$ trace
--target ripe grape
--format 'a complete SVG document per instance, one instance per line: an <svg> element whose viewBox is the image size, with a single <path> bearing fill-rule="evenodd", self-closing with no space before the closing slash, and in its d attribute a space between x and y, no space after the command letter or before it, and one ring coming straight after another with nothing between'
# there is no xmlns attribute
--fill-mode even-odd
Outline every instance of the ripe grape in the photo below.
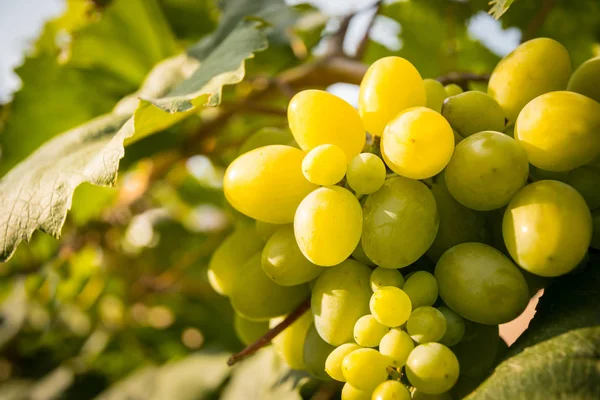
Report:
<svg viewBox="0 0 600 400"><path fill-rule="evenodd" d="M343 385L341 396L341 400L371 400L371 392L367 391L360 390L354 387L347 383Z"/></svg>
<svg viewBox="0 0 600 400"><path fill-rule="evenodd" d="M357 320L354 326L354 339L357 344L364 347L377 347L382 338L390 329L378 322L372 315L368 314L368 315L363 316Z"/></svg>
<svg viewBox="0 0 600 400"><path fill-rule="evenodd" d="M343 150L337 146L328 144L324 144L316 147L309 151L304 158L302 164L302 170L304 175L307 180L317 185L326 186L334 185L344 178L346 172L348 160Z"/></svg>
<svg viewBox="0 0 600 400"><path fill-rule="evenodd" d="M542 95L529 102L523 109L518 117L515 131L515 138L528 154L529 162L539 168L550 171L567 171L589 163L600 153L600 136L597 132L600 128L600 103L582 95L566 91L559 91Z"/></svg>
<svg viewBox="0 0 600 400"><path fill-rule="evenodd" d="M445 86L444 88L447 95L446 97L449 97L458 95L464 92L462 88L456 84L452 83Z"/></svg>
<svg viewBox="0 0 600 400"><path fill-rule="evenodd" d="M500 339L498 326L494 325L483 325L468 321L466 324L466 330L463 339L452 348L459 362L461 370L461 375L472 377L480 377L485 376L493 365L497 352Z"/></svg>
<svg viewBox="0 0 600 400"><path fill-rule="evenodd" d="M300 149L281 145L273 145L256 149L242 155L234 160L226 170L223 185L225 195L230 204L240 212L255 219L272 223L288 223L293 221L295 212L302 199L317 187L306 180L302 174L301 165L304 154Z"/></svg>
<svg viewBox="0 0 600 400"><path fill-rule="evenodd" d="M481 243L464 243L453 247L444 253L436 265L435 274L438 283L440 296L451 309L467 319L485 324L499 324L507 322L518 316L525 308L529 300L529 294L526 282L522 274L516 266L500 252L492 247Z"/></svg>
<svg viewBox="0 0 600 400"><path fill-rule="evenodd" d="M248 137L239 148L238 156L258 148L270 145L286 145L296 147L291 143L294 143L294 139L289 130L271 127L265 127L255 132Z"/></svg>
<svg viewBox="0 0 600 400"><path fill-rule="evenodd" d="M293 369L305 369L305 365L303 351L305 341L308 331L312 324L312 317L310 313L304 313L300 318L295 321L274 338L271 342L276 353ZM269 325L272 328L282 322L284 317L271 319Z"/></svg>
<svg viewBox="0 0 600 400"><path fill-rule="evenodd" d="M519 266L532 273L547 277L558 276L569 272L575 268L583 258L591 241L592 229L592 221L591 214L584 200L578 192L568 185L558 181L544 180L530 184L517 193L508 205L503 217L503 238L510 254Z"/></svg>
<svg viewBox="0 0 600 400"><path fill-rule="evenodd" d="M324 341L321 337L313 324L309 329L304 342L303 353L305 368L308 372L317 378L323 380L329 380L329 377L325 371L325 364L328 357L336 348Z"/></svg>
<svg viewBox="0 0 600 400"><path fill-rule="evenodd" d="M454 130L456 130L461 136L465 138L473 134L483 131L501 131L504 129L505 121L504 113L501 107L492 97L485 93L477 91L468 91L448 98L444 101L441 114L446 118Z"/></svg>
<svg viewBox="0 0 600 400"><path fill-rule="evenodd" d="M386 163L393 171L402 176L413 179L423 179L431 177L441 172L450 160L454 150L454 135L451 127L444 117L438 113L426 107L415 107L403 111L390 121L384 131L380 142L382 156Z"/></svg>
<svg viewBox="0 0 600 400"><path fill-rule="evenodd" d="M508 136L498 132L487 131L474 134L458 144L445 172L445 183L450 194L461 204L475 210L484 211L496 209L506 205L517 191L526 184L529 168L527 153L520 147L516 141Z"/></svg>
<svg viewBox="0 0 600 400"><path fill-rule="evenodd" d="M380 288L384 286L392 286L400 288L404 287L405 280L400 271L393 269L389 269L378 267L371 272L370 281L370 286L373 292Z"/></svg>
<svg viewBox="0 0 600 400"><path fill-rule="evenodd" d="M600 56L597 56L586 61L579 66L573 73L568 83L567 89L570 91L576 92L586 96L600 103Z"/></svg>
<svg viewBox="0 0 600 400"><path fill-rule="evenodd" d="M264 242L267 242L274 233L280 228L285 225L279 224L274 224L262 221L256 220L255 223L255 228L258 235Z"/></svg>
<svg viewBox="0 0 600 400"><path fill-rule="evenodd" d="M427 306L423 306L415 309L411 314L406 325L408 333L414 341L421 344L429 342L437 342L443 337L447 329L447 323L443 314L435 308Z"/></svg>
<svg viewBox="0 0 600 400"><path fill-rule="evenodd" d="M424 271L417 271L408 277L402 289L410 298L413 310L422 306L432 306L438 298L438 285L435 277L431 273Z"/></svg>
<svg viewBox="0 0 600 400"><path fill-rule="evenodd" d="M384 382L377 386L372 395L372 400L410 400L411 398L410 394L406 388L401 382L389 380Z"/></svg>
<svg viewBox="0 0 600 400"><path fill-rule="evenodd" d="M246 345L248 345L254 342L259 338L265 334L269 329L269 321L253 321L243 317L235 313L234 318L234 329L239 340Z"/></svg>
<svg viewBox="0 0 600 400"><path fill-rule="evenodd" d="M379 59L370 66L364 76L360 86L358 106L359 112L367 131L379 137L388 123L393 118L401 111L414 106L424 106L426 102L425 88L420 74L410 62L400 57L391 56Z"/></svg>
<svg viewBox="0 0 600 400"><path fill-rule="evenodd" d="M360 239L363 221L360 203L352 193L342 187L334 186L330 187L317 189L304 198L298 207L294 221L294 230L297 243L304 256L313 263L320 266L332 266L340 263L350 256L356 247Z"/></svg>
<svg viewBox="0 0 600 400"><path fill-rule="evenodd" d="M362 244L366 255L380 267L396 269L410 265L423 255L433 242L437 232L439 220L436 203L431 191L421 182L401 177L394 177L387 180L380 190L368 196L363 208L364 220L362 236Z"/></svg>
<svg viewBox="0 0 600 400"><path fill-rule="evenodd" d="M414 342L408 333L398 328L393 328L381 339L379 346L379 350L381 354L389 358L390 364L396 367L400 367L404 366L409 355L414 348Z"/></svg>
<svg viewBox="0 0 600 400"><path fill-rule="evenodd" d="M316 328L323 339L327 342L337 346L352 341L353 337L353 329L356 322L360 317L369 313L368 301L371 296L369 281L371 270L367 267L353 260L347 260L338 265L327 269L317 279L312 291L311 306Z"/></svg>
<svg viewBox="0 0 600 400"><path fill-rule="evenodd" d="M283 286L292 286L308 282L319 276L325 269L312 263L303 255L298 246L295 239L293 227L289 225L285 225L275 232L266 244L262 252L262 267L266 274L275 282Z"/></svg>
<svg viewBox="0 0 600 400"><path fill-rule="evenodd" d="M459 374L459 363L456 357L450 349L439 343L432 342L419 345L409 355L406 366L406 375L411 384L418 390L428 394L439 394L448 391L457 381Z"/></svg>
<svg viewBox="0 0 600 400"><path fill-rule="evenodd" d="M377 289L370 298L369 306L371 313L378 322L388 327L396 327L405 323L408 319L412 310L410 298L404 291L396 287L387 286Z"/></svg>
<svg viewBox="0 0 600 400"><path fill-rule="evenodd" d="M561 44L554 40L547 38L537 38L523 43L499 62L490 77L488 88L488 94L494 98L502 107L509 122L514 122L525 105L538 96L546 93L566 89L571 70L571 64L568 52Z"/></svg>
<svg viewBox="0 0 600 400"><path fill-rule="evenodd" d="M354 191L359 194L370 194L375 192L381 188L385 181L386 173L386 169L384 163L377 155L370 153L362 153L355 156L351 159L347 168L347 182Z"/></svg>
<svg viewBox="0 0 600 400"><path fill-rule="evenodd" d="M376 350L368 348L362 348L350 352L344 359L342 363L342 372L347 383L360 390L371 392L381 383L385 381L388 375L387 370L387 359Z"/></svg>
<svg viewBox="0 0 600 400"><path fill-rule="evenodd" d="M460 342L463 337L465 333L465 322L462 316L461 316L447 307L439 307L438 309L444 316L446 320L446 324L447 328L445 333L443 337L438 341L447 346L453 346Z"/></svg>
<svg viewBox="0 0 600 400"><path fill-rule="evenodd" d="M366 139L366 133L358 112L346 101L330 93L320 90L305 90L296 94L291 100L288 107L288 122L293 135L302 150L308 151L322 144L331 144L340 147L345 153L349 159L361 151Z"/></svg>
<svg viewBox="0 0 600 400"><path fill-rule="evenodd" d="M432 79L424 79L423 82L425 87L426 95L426 107L427 107L441 114L442 106L444 100L447 96L446 90L442 84L436 80Z"/></svg>
<svg viewBox="0 0 600 400"><path fill-rule="evenodd" d="M342 372L342 364L344 357L351 352L360 348L362 348L356 344L352 343L346 343L339 346L332 351L328 356L325 363L325 370L330 377L336 380L342 382L346 382Z"/></svg>

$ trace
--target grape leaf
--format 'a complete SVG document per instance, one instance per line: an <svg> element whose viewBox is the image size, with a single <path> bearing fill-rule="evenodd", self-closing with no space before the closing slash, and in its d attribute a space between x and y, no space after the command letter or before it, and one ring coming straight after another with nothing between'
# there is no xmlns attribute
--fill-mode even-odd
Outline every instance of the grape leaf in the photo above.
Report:
<svg viewBox="0 0 600 400"><path fill-rule="evenodd" d="M514 2L514 0L492 0L490 3L491 7L489 11L489 15L490 13L494 18L499 19L509 8Z"/></svg>

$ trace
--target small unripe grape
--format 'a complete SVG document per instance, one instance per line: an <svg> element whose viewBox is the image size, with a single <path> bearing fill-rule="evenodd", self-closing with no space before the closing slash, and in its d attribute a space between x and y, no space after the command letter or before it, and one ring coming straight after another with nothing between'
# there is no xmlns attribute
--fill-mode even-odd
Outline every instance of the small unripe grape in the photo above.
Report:
<svg viewBox="0 0 600 400"><path fill-rule="evenodd" d="M584 62L572 74L567 87L568 90L582 94L600 103L600 55Z"/></svg>
<svg viewBox="0 0 600 400"><path fill-rule="evenodd" d="M463 93L463 89L459 86L457 84L451 83L453 84L449 84L444 87L445 91L446 91L447 97L455 96L460 94Z"/></svg>
<svg viewBox="0 0 600 400"><path fill-rule="evenodd" d="M402 289L410 297L413 310L419 307L426 306L432 306L438 298L438 286L436 278L431 273L424 271L418 271L409 276Z"/></svg>
<svg viewBox="0 0 600 400"><path fill-rule="evenodd" d="M370 281L373 292L384 286L390 286L397 287L402 289L404 285L405 281L402 275L399 270L393 269L389 269L378 267L371 273Z"/></svg>
<svg viewBox="0 0 600 400"><path fill-rule="evenodd" d="M359 346L368 347L377 347L382 338L390 329L380 323L371 315L365 315L356 322L354 326L354 339Z"/></svg>
<svg viewBox="0 0 600 400"><path fill-rule="evenodd" d="M302 170L305 177L309 182L323 186L328 186L333 185L340 181L346 173L347 165L347 158L342 149L337 146L328 144L320 145L309 151L302 161Z"/></svg>
<svg viewBox="0 0 600 400"><path fill-rule="evenodd" d="M347 168L347 182L354 191L359 194L370 194L379 190L385 181L386 175L386 169L384 163L377 155L370 153L361 153L352 158Z"/></svg>
<svg viewBox="0 0 600 400"><path fill-rule="evenodd" d="M444 100L447 96L447 92L442 84L436 80L432 79L424 79L424 84L426 92L426 107L427 107L441 114L442 106Z"/></svg>
<svg viewBox="0 0 600 400"><path fill-rule="evenodd" d="M414 348L414 342L408 333L398 328L393 328L381 339L379 346L379 351L391 360L391 364L395 367L400 367L404 366L409 355Z"/></svg>
<svg viewBox="0 0 600 400"><path fill-rule="evenodd" d="M462 316L461 316L447 307L439 307L438 309L444 316L446 320L447 326L446 332L439 342L447 346L453 346L457 344L463 338L465 331L465 322Z"/></svg>

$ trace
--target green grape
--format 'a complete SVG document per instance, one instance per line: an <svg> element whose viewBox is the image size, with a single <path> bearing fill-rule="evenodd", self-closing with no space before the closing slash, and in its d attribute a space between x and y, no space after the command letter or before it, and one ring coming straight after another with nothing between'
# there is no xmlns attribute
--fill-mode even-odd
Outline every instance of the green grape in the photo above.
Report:
<svg viewBox="0 0 600 400"><path fill-rule="evenodd" d="M461 316L447 307L439 307L438 310L442 313L446 320L446 325L447 329L443 337L438 341L447 346L453 346L460 342L463 337L465 333L465 322L462 316Z"/></svg>
<svg viewBox="0 0 600 400"><path fill-rule="evenodd" d="M303 352L305 368L308 372L317 378L323 380L331 380L325 370L326 366L326 361L329 355L335 350L335 346L333 346L324 341L321 337L313 324L312 324L306 336L303 347Z"/></svg>
<svg viewBox="0 0 600 400"><path fill-rule="evenodd" d="M361 316L369 313L368 305L371 292L369 285L369 281L371 270L367 267L353 260L346 260L339 265L326 269L317 280L312 291L311 306L316 328L323 339L327 342L335 346L352 341L353 337L353 329L356 322Z"/></svg>
<svg viewBox="0 0 600 400"><path fill-rule="evenodd" d="M360 390L371 392L381 383L385 381L388 377L387 368L387 363L388 359L376 350L368 348L362 348L350 352L344 359L342 363L342 372L347 383Z"/></svg>
<svg viewBox="0 0 600 400"><path fill-rule="evenodd" d="M304 175L307 180L317 185L326 186L334 185L344 178L347 168L348 160L343 150L337 146L328 144L324 144L316 147L309 151L304 158L302 164L302 170Z"/></svg>
<svg viewBox="0 0 600 400"><path fill-rule="evenodd" d="M368 315L363 316L357 320L354 326L354 339L357 344L364 347L377 347L385 334L389 331L388 327L383 325L376 320L372 315L368 314Z"/></svg>
<svg viewBox="0 0 600 400"><path fill-rule="evenodd" d="M423 179L431 177L441 172L451 159L454 149L454 135L451 127L444 117L438 113L426 107L415 107L403 111L388 123L383 133L380 144L381 153L385 162L393 171L402 176L413 179Z"/></svg>
<svg viewBox="0 0 600 400"><path fill-rule="evenodd" d="M370 286L373 292L380 288L384 286L391 286L401 288L404 286L405 280L400 271L393 269L389 269L378 267L371 272L370 281Z"/></svg>
<svg viewBox="0 0 600 400"><path fill-rule="evenodd" d="M593 235L592 237L590 246L595 249L600 249L600 209L597 209L592 212L593 230Z"/></svg>
<svg viewBox="0 0 600 400"><path fill-rule="evenodd" d="M416 271L407 278L403 288L404 291L410 298L413 310L422 306L432 306L438 298L438 285L435 277L431 273L424 271Z"/></svg>
<svg viewBox="0 0 600 400"><path fill-rule="evenodd" d="M575 92L584 95L600 103L600 56L597 56L586 61L579 66L573 73L568 83L567 90Z"/></svg>
<svg viewBox="0 0 600 400"><path fill-rule="evenodd" d="M434 241L425 254L433 261L436 262L446 250L458 244L468 242L483 242L487 239L486 221L483 215L475 211L464 206L454 199L446 187L444 172L437 178L431 187L431 191L435 199L439 214L439 228Z"/></svg>
<svg viewBox="0 0 600 400"><path fill-rule="evenodd" d="M459 374L459 363L453 352L447 347L438 343L432 342L419 345L410 353L406 365L406 375L411 384L418 390L428 394L440 394L449 391L457 381Z"/></svg>
<svg viewBox="0 0 600 400"><path fill-rule="evenodd" d="M370 153L362 153L353 157L350 161L347 170L347 182L354 191L359 194L370 194L375 192L381 188L385 181L386 173L386 169L384 163L377 155Z"/></svg>
<svg viewBox="0 0 600 400"><path fill-rule="evenodd" d="M281 227L269 240L266 244L262 252L262 267L266 274L276 283L283 286L292 286L311 281L320 275L325 269L310 262L302 253L297 245L292 226L288 225Z"/></svg>
<svg viewBox="0 0 600 400"><path fill-rule="evenodd" d="M440 296L451 309L467 319L485 324L500 324L510 321L519 315L527 306L529 299L529 294L527 284L522 274L516 266L500 252L492 247L481 243L464 243L453 247L443 254L436 265L435 274L438 283Z"/></svg>
<svg viewBox="0 0 600 400"><path fill-rule="evenodd" d="M586 202L590 210L592 210L600 207L600 190L598 186L600 182L600 168L589 166L582 166L569 172L566 182L580 193Z"/></svg>
<svg viewBox="0 0 600 400"><path fill-rule="evenodd" d="M307 312L276 336L271 342L276 353L293 369L306 369L304 359L303 350L309 329L312 324L312 315ZM285 317L278 317L280 318L271 319L269 325L271 329L283 321Z"/></svg>
<svg viewBox="0 0 600 400"><path fill-rule="evenodd" d="M346 101L330 93L320 90L305 90L296 94L291 100L288 107L288 121L292 134L302 150L308 151L322 144L331 144L340 147L349 159L361 151L365 143L366 133L358 112Z"/></svg>
<svg viewBox="0 0 600 400"><path fill-rule="evenodd" d="M250 225L242 224L221 243L214 252L209 263L208 270L208 279L211 286L219 294L228 296L231 292L234 281L243 266L248 260L252 256L262 249L264 243L256 234L254 227Z"/></svg>
<svg viewBox="0 0 600 400"><path fill-rule="evenodd" d="M423 82L425 87L426 95L426 107L427 107L441 114L442 106L444 100L447 96L447 92L442 84L436 80L432 79L424 79Z"/></svg>
<svg viewBox="0 0 600 400"><path fill-rule="evenodd" d="M458 144L445 172L445 183L450 194L461 204L472 209L483 211L496 209L506 205L517 191L526 184L529 168L527 153L520 147L516 141L508 136L498 132L487 131L473 134Z"/></svg>
<svg viewBox="0 0 600 400"><path fill-rule="evenodd" d="M266 127L260 129L249 136L239 148L238 156L258 148L270 145L288 145L293 141L293 137L289 131L290 130L271 127Z"/></svg>
<svg viewBox="0 0 600 400"><path fill-rule="evenodd" d="M567 50L561 44L554 40L546 38L537 38L523 43L498 63L490 78L488 88L488 94L494 98L502 107L509 122L516 121L518 114L528 102L542 94L565 89L569 79L571 68L570 58Z"/></svg>
<svg viewBox="0 0 600 400"><path fill-rule="evenodd" d="M462 375L473 377L485 376L493 365L497 353L499 340L499 330L497 325L483 325L468 321L466 322L466 330L462 340L452 348L459 362Z"/></svg>
<svg viewBox="0 0 600 400"><path fill-rule="evenodd" d="M477 91L468 91L448 98L444 101L441 113L448 121L454 130L455 130L463 137L467 137L476 133L484 131L501 131L504 129L505 121L504 113L501 107L492 97L485 93Z"/></svg>
<svg viewBox="0 0 600 400"><path fill-rule="evenodd" d="M255 222L255 228L258 235L260 239L262 239L266 243L274 233L280 228L285 225L277 224L273 224L257 220Z"/></svg>
<svg viewBox="0 0 600 400"><path fill-rule="evenodd" d="M362 80L359 93L358 109L366 130L376 136L381 136L389 121L402 111L408 108L416 106L423 106L427 103L424 83L417 69L408 61L400 57L391 56L377 60L369 67Z"/></svg>
<svg viewBox="0 0 600 400"><path fill-rule="evenodd" d="M372 395L372 400L410 400L411 398L410 394L406 388L402 383L397 381L390 380L382 383L377 386Z"/></svg>
<svg viewBox="0 0 600 400"><path fill-rule="evenodd" d="M360 390L354 387L347 383L342 388L341 396L341 400L371 400L371 392Z"/></svg>
<svg viewBox="0 0 600 400"><path fill-rule="evenodd" d="M399 368L405 365L409 355L415 347L412 338L404 331L398 328L391 329L380 341L379 349L380 353L388 358L392 366Z"/></svg>
<svg viewBox="0 0 600 400"><path fill-rule="evenodd" d="M369 306L371 313L378 322L388 327L396 327L405 323L408 319L412 310L411 301L407 294L402 290L396 287L385 286L376 290L370 298Z"/></svg>
<svg viewBox="0 0 600 400"><path fill-rule="evenodd" d="M298 207L294 221L294 230L297 243L304 256L313 263L320 266L331 266L339 264L351 255L360 240L363 222L362 211L360 204L354 195L344 188L337 186L320 188L314 191L304 198Z"/></svg>
<svg viewBox="0 0 600 400"><path fill-rule="evenodd" d="M503 238L510 254L517 264L529 272L542 276L551 277L562 275L574 269L584 257L591 240L592 230L592 221L591 214L582 196L570 186L558 181L546 180L532 183L517 193L508 205L503 217Z"/></svg>
<svg viewBox="0 0 600 400"><path fill-rule="evenodd" d="M299 305L306 298L309 293L307 285L289 286L281 286L272 281L264 272L261 265L261 253L259 252L250 258L239 271L234 281L230 296L232 305L235 311L245 318L253 320L266 320L283 315L291 311Z"/></svg>
<svg viewBox="0 0 600 400"><path fill-rule="evenodd" d="M395 269L410 265L420 258L431 245L437 233L439 218L437 208L434 197L427 187L421 182L401 177L394 177L387 180L380 190L368 196L363 208L364 221L362 236L362 245L366 255L380 267Z"/></svg>
<svg viewBox="0 0 600 400"><path fill-rule="evenodd" d="M295 212L302 199L317 187L306 180L302 174L301 165L304 154L300 149L281 145L273 145L256 149L242 155L234 160L226 170L223 185L225 195L230 204L237 210L246 215L258 220L273 223L288 223L293 221Z"/></svg>
<svg viewBox="0 0 600 400"><path fill-rule="evenodd" d="M248 345L254 342L266 333L269 329L269 321L253 321L245 318L235 313L234 318L234 329L237 336L243 344Z"/></svg>
<svg viewBox="0 0 600 400"><path fill-rule="evenodd" d="M332 351L328 356L325 363L325 370L330 377L336 380L342 382L346 382L342 372L342 364L343 360L349 353L353 351L362 348L356 344L352 343L346 343L339 346Z"/></svg>
<svg viewBox="0 0 600 400"><path fill-rule="evenodd" d="M411 314L407 322L406 327L408 333L414 341L421 344L431 342L438 342L445 335L447 328L447 323L443 314L435 308L427 306L423 306L415 309Z"/></svg>
<svg viewBox="0 0 600 400"><path fill-rule="evenodd" d="M597 132L600 128L600 103L582 95L566 91L559 91L542 95L529 102L520 113L516 123L515 138L528 154L529 162L539 168L550 171L568 171L589 163L600 154L600 136Z"/></svg>
<svg viewBox="0 0 600 400"><path fill-rule="evenodd" d="M415 389L412 393L412 400L452 400L452 398L449 392L445 392L438 394L428 394L421 391ZM460 380L460 377L457 383L457 385Z"/></svg>
<svg viewBox="0 0 600 400"><path fill-rule="evenodd" d="M464 91L461 87L456 84L452 83L453 84L449 84L444 87L447 97L455 96L460 94L464 92Z"/></svg>
<svg viewBox="0 0 600 400"><path fill-rule="evenodd" d="M362 246L362 244L359 240L359 242L352 254L352 257L356 260L366 265L371 266L375 266L375 265L366 255Z"/></svg>

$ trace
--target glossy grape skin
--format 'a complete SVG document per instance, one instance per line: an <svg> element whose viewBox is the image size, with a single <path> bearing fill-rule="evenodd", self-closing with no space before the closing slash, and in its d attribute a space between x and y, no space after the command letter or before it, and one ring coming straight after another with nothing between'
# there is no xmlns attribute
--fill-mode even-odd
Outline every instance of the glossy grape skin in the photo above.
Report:
<svg viewBox="0 0 600 400"><path fill-rule="evenodd" d="M325 371L326 360L331 353L335 350L335 346L330 345L321 338L313 323L308 331L304 342L303 351L305 369L311 374L317 378L323 380L330 380L329 376Z"/></svg>
<svg viewBox="0 0 600 400"><path fill-rule="evenodd" d="M232 305L235 311L245 318L253 320L266 320L286 314L296 308L310 294L306 285L289 286L285 287L274 283L264 272L261 265L261 253L259 252L249 259L240 270L234 282L230 295Z"/></svg>
<svg viewBox="0 0 600 400"><path fill-rule="evenodd" d="M529 102L520 113L516 123L515 138L528 154L529 162L539 168L550 171L568 171L591 162L600 152L600 103L579 94L566 91L559 91L542 95Z"/></svg>
<svg viewBox="0 0 600 400"><path fill-rule="evenodd" d="M377 386L372 395L372 400L411 400L410 394L406 388L401 382L390 380L384 382Z"/></svg>
<svg viewBox="0 0 600 400"><path fill-rule="evenodd" d="M312 324L312 317L310 313L305 313L280 333L271 341L274 349L277 353L286 363L291 369L306 369L304 359L303 350L308 331ZM271 319L269 325L271 329L276 326L284 320L284 316L279 318Z"/></svg>
<svg viewBox="0 0 600 400"><path fill-rule="evenodd" d="M518 316L527 306L529 299L528 286L522 274L514 264L500 252L492 247L481 243L464 243L453 247L443 254L436 265L435 274L438 283L440 296L451 309L467 319L485 324L499 324L507 322Z"/></svg>
<svg viewBox="0 0 600 400"><path fill-rule="evenodd" d="M349 342L353 340L353 329L356 322L360 317L369 313L368 303L371 296L369 281L371 270L367 267L353 260L346 260L340 264L328 269L319 276L312 290L311 305L315 326L322 338L327 342L336 346Z"/></svg>
<svg viewBox="0 0 600 400"><path fill-rule="evenodd" d="M341 396L341 400L371 400L371 392L367 391L360 390L354 387L347 383L342 388Z"/></svg>
<svg viewBox="0 0 600 400"><path fill-rule="evenodd" d="M360 85L358 109L366 130L375 136L380 136L388 123L393 118L400 112L411 107L426 105L426 96L424 83L418 71L409 61L399 57L392 56L379 59L370 66L364 76Z"/></svg>
<svg viewBox="0 0 600 400"><path fill-rule="evenodd" d="M408 333L414 341L421 344L429 342L439 342L446 332L447 324L445 317L439 310L429 306L422 306L413 310L407 322L406 327Z"/></svg>
<svg viewBox="0 0 600 400"><path fill-rule="evenodd" d="M410 299L406 293L397 287L385 286L376 290L371 297L369 302L369 306L371 313L378 322L388 327L396 327L401 325L409 319L412 308Z"/></svg>
<svg viewBox="0 0 600 400"><path fill-rule="evenodd" d="M515 140L499 132L486 131L472 135L459 143L456 148L453 156L445 171L445 181L448 191L459 203L474 210L485 211L496 209L506 205L517 191L526 184L529 170L527 154L518 144Z"/></svg>
<svg viewBox="0 0 600 400"><path fill-rule="evenodd" d="M465 334L462 340L456 345L452 349L459 361L461 369L461 375L472 377L478 377L485 376L493 364L497 353L499 340L499 331L498 326L492 325L483 325L467 321Z"/></svg>
<svg viewBox="0 0 600 400"><path fill-rule="evenodd" d="M388 375L387 370L387 358L382 355L376 350L368 348L353 350L345 357L342 363L342 372L347 383L358 389L371 392L381 383L385 381Z"/></svg>
<svg viewBox="0 0 600 400"><path fill-rule="evenodd" d="M262 252L261 265L266 274L276 283L283 286L292 286L308 282L319 276L325 269L312 263L304 256L297 245L292 225L285 225L275 232L266 244Z"/></svg>
<svg viewBox="0 0 600 400"><path fill-rule="evenodd" d="M347 168L348 160L343 150L337 146L328 144L324 144L316 147L309 151L304 158L302 164L302 170L305 177L308 181L317 185L326 186L334 185L344 178Z"/></svg>
<svg viewBox="0 0 600 400"><path fill-rule="evenodd" d="M252 256L262 249L264 243L257 235L253 225L242 224L230 235L224 240L214 252L209 263L208 270L208 277L211 287L218 293L226 296L230 294L234 282L242 267L248 260Z"/></svg>
<svg viewBox="0 0 600 400"><path fill-rule="evenodd" d="M368 314L368 315L363 316L355 323L354 330L354 339L357 344L364 347L377 347L382 338L390 329L378 322L372 315Z"/></svg>
<svg viewBox="0 0 600 400"><path fill-rule="evenodd" d="M265 242L267 242L275 232L283 226L288 224L274 224L257 220L255 222L255 228L258 236Z"/></svg>
<svg viewBox="0 0 600 400"><path fill-rule="evenodd" d="M465 321L462 316L447 307L439 307L438 309L444 316L446 320L446 324L447 328L445 333L443 337L438 341L447 346L453 346L460 342L463 337L465 333Z"/></svg>
<svg viewBox="0 0 600 400"><path fill-rule="evenodd" d="M454 130L456 130L461 136L465 138L473 134L484 131L501 131L504 129L505 121L504 113L501 107L492 97L485 93L477 91L468 91L448 98L444 101L441 114L446 118Z"/></svg>
<svg viewBox="0 0 600 400"><path fill-rule="evenodd" d="M459 364L457 358L450 349L441 344L432 342L417 346L409 355L406 366L406 374L409 381L416 389L428 394L438 394L446 392L451 389L458 379L459 373Z"/></svg>
<svg viewBox="0 0 600 400"><path fill-rule="evenodd" d="M446 90L447 97L455 96L460 94L464 92L464 91L461 87L456 84L452 83L445 86L444 85L445 92Z"/></svg>
<svg viewBox="0 0 600 400"><path fill-rule="evenodd" d="M362 244L359 240L359 242L352 254L352 257L356 260L365 265L371 266L375 266L375 265L366 255L362 246Z"/></svg>
<svg viewBox="0 0 600 400"><path fill-rule="evenodd" d="M281 145L272 145L259 148L246 153L235 159L226 169L223 185L225 196L231 205L240 212L255 219L272 223L288 223L293 221L295 212L302 199L317 187L306 180L302 174L301 165L304 154L300 149Z"/></svg>
<svg viewBox="0 0 600 400"><path fill-rule="evenodd" d="M442 84L436 80L432 79L424 79L423 82L425 87L426 95L426 104L425 106L439 113L441 113L443 103L447 96L446 90Z"/></svg>
<svg viewBox="0 0 600 400"><path fill-rule="evenodd" d="M340 147L346 154L349 159L361 151L365 143L366 133L358 112L346 101L330 93L320 90L305 90L296 94L291 100L288 107L288 122L293 135L302 150L308 151L322 144L331 144Z"/></svg>
<svg viewBox="0 0 600 400"><path fill-rule="evenodd" d="M595 249L600 249L600 209L597 209L592 212L593 234L590 246Z"/></svg>
<svg viewBox="0 0 600 400"><path fill-rule="evenodd" d="M600 103L600 56L597 56L586 61L579 66L573 73L568 83L567 90L579 93L588 97Z"/></svg>
<svg viewBox="0 0 600 400"><path fill-rule="evenodd" d="M330 377L336 380L342 382L346 382L342 372L342 364L344 357L351 352L362 347L354 343L346 343L339 346L332 351L328 356L325 363L325 370Z"/></svg>
<svg viewBox="0 0 600 400"><path fill-rule="evenodd" d="M373 292L380 288L384 286L393 286L402 289L403 285L404 287L405 280L399 270L378 267L371 272L370 281L370 285Z"/></svg>
<svg viewBox="0 0 600 400"><path fill-rule="evenodd" d="M390 365L397 367L401 367L405 365L409 355L414 348L414 342L408 333L398 328L393 328L384 336L380 342L379 349L380 353L385 356L390 360Z"/></svg>
<svg viewBox="0 0 600 400"><path fill-rule="evenodd" d="M360 239L363 222L362 210L360 204L354 195L346 189L336 186L317 189L304 198L298 207L294 220L294 230L297 243L304 256L313 263L320 266L331 266L339 264L350 256L358 244Z"/></svg>
<svg viewBox="0 0 600 400"><path fill-rule="evenodd" d="M349 163L346 176L347 182L354 191L359 194L370 194L375 192L381 188L385 181L386 175L386 169L384 163L377 155L370 153L362 153L353 157Z"/></svg>
<svg viewBox="0 0 600 400"><path fill-rule="evenodd" d="M410 298L413 310L419 307L426 306L432 306L438 298L438 285L435 277L431 273L424 271L417 271L408 277L403 287L403 290Z"/></svg>
<svg viewBox="0 0 600 400"><path fill-rule="evenodd" d="M566 89L571 70L571 64L568 52L563 45L554 40L547 38L537 38L523 43L500 61L492 73L489 81L488 92L502 107L509 122L514 122L522 109L530 101L542 94Z"/></svg>
<svg viewBox="0 0 600 400"><path fill-rule="evenodd" d="M393 171L402 176L413 179L423 179L431 177L441 172L451 159L454 149L454 135L451 127L444 117L438 113L426 107L415 107L403 111L391 120L385 128L380 143L381 153L385 162Z"/></svg>
<svg viewBox="0 0 600 400"><path fill-rule="evenodd" d="M294 146L290 144L294 140L290 130L271 127L265 127L255 132L248 137L240 147L237 155L241 155L255 149L270 145L286 145L294 147Z"/></svg>
<svg viewBox="0 0 600 400"><path fill-rule="evenodd" d="M573 270L583 258L591 241L592 229L592 221L591 214L584 200L576 190L560 181L544 180L530 184L517 193L506 209L503 220L503 235L504 241L511 256L519 266L534 274L547 277L559 276Z"/></svg>
<svg viewBox="0 0 600 400"><path fill-rule="evenodd" d="M368 196L363 208L364 221L362 236L362 245L366 255L380 267L395 269L410 265L423 255L433 242L437 233L439 218L437 208L434 197L427 187L421 182L398 176L388 179L380 190Z"/></svg>
<svg viewBox="0 0 600 400"><path fill-rule="evenodd" d="M234 318L234 329L237 336L243 344L248 345L254 342L259 338L265 334L269 329L269 321L253 321L245 318L235 313Z"/></svg>

